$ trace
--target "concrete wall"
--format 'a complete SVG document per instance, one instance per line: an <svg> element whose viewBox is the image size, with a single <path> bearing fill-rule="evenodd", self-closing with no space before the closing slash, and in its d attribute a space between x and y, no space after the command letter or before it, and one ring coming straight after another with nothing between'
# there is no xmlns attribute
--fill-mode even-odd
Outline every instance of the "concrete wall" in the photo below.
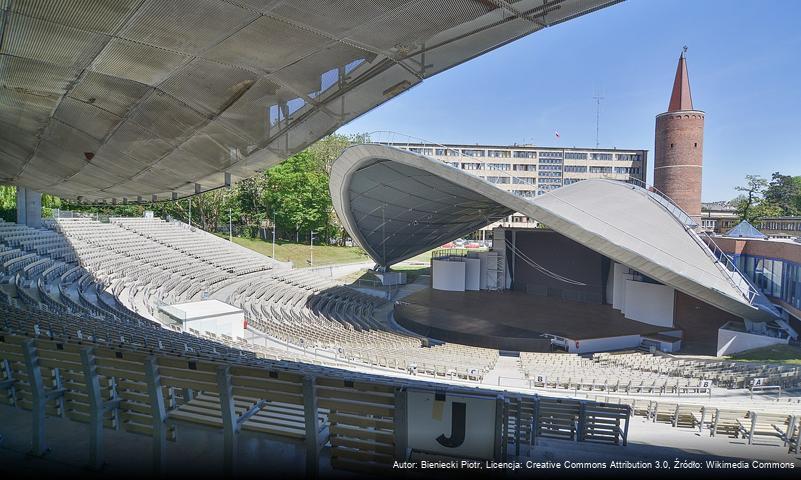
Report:
<svg viewBox="0 0 801 480"><path fill-rule="evenodd" d="M41 202L41 193L22 187L17 187L16 199L17 215L17 224L26 225L30 227L41 227L41 213L42 209Z"/></svg>
<svg viewBox="0 0 801 480"><path fill-rule="evenodd" d="M674 288L664 285L629 280L625 280L625 308L622 310L626 318L637 321L654 325L668 327L673 327Z"/></svg>
<svg viewBox="0 0 801 480"><path fill-rule="evenodd" d="M244 338L244 314L240 312L238 313L223 314L197 319L188 319L184 321L184 329L191 328L200 331L211 332L217 334L224 334L235 338L240 337Z"/></svg>
<svg viewBox="0 0 801 480"><path fill-rule="evenodd" d="M459 261L455 261L433 260L432 265L432 288L439 290L454 291L465 291L466 285L466 263Z"/></svg>
<svg viewBox="0 0 801 480"><path fill-rule="evenodd" d="M728 355L747 350L778 344L787 344L788 340L746 333L720 328L718 334L717 349L716 356L721 356Z"/></svg>
<svg viewBox="0 0 801 480"><path fill-rule="evenodd" d="M718 336L718 329L729 321L740 321L738 317L678 291L675 293L674 312L674 324L676 328L682 329L684 335L682 345L683 352L696 354L715 355Z"/></svg>

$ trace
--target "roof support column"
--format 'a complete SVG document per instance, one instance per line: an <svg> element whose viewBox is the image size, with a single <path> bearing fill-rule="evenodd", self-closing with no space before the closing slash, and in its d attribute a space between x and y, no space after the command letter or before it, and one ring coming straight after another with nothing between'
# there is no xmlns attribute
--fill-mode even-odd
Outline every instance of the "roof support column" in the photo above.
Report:
<svg viewBox="0 0 801 480"><path fill-rule="evenodd" d="M41 226L41 199L42 193L28 189L24 187L17 187L16 197L17 217L17 223L21 225L25 225L36 228Z"/></svg>

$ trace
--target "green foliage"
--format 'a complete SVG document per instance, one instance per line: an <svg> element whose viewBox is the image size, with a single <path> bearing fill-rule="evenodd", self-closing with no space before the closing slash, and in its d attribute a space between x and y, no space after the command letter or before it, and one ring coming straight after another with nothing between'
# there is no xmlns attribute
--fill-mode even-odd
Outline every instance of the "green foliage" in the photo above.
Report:
<svg viewBox="0 0 801 480"><path fill-rule="evenodd" d="M801 214L801 176L797 176L783 175L779 172L773 172L771 180L764 192L764 200L776 206L779 210L778 215L797 215Z"/></svg>
<svg viewBox="0 0 801 480"><path fill-rule="evenodd" d="M43 214L48 217L53 208L106 216L142 216L145 210L152 210L155 215L163 218L170 217L196 225L205 230L227 232L230 223L235 235L247 238L270 236L275 220L277 237L307 242L311 232L315 233L316 243L327 243L334 237L343 245L345 233L338 221L333 210L328 186L331 163L349 146L369 140L366 134L349 136L333 134L324 138L283 162L250 178L239 181L230 189L220 188L179 200L140 204L88 205L69 202L43 194ZM0 187L0 215L9 222L16 219L16 191L14 187Z"/></svg>
<svg viewBox="0 0 801 480"><path fill-rule="evenodd" d="M756 175L746 175L746 185L734 187L736 191L745 192L737 198L735 203L740 220L745 220L752 224L758 218L757 213L757 207L762 200L764 192L768 185L768 181L760 176Z"/></svg>
<svg viewBox="0 0 801 480"><path fill-rule="evenodd" d="M328 187L328 176L323 167L321 160L307 150L293 156L267 171L267 188L264 194L266 202L271 208L278 228L284 231L293 230L320 233L327 239L332 231L331 218L332 205Z"/></svg>
<svg viewBox="0 0 801 480"><path fill-rule="evenodd" d="M797 215L801 214L801 177L784 175L778 172L774 172L770 181L756 175L746 175L746 185L736 187L736 191L744 192L732 201L736 207L739 218L754 224L758 219L767 217Z"/></svg>

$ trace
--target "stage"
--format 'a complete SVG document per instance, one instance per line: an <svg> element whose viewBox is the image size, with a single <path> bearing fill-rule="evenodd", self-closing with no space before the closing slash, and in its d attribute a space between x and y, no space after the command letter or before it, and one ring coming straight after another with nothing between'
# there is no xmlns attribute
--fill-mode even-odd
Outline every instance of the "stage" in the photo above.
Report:
<svg viewBox="0 0 801 480"><path fill-rule="evenodd" d="M547 334L563 340L569 350L581 353L631 347L639 344L644 336L664 341L668 332L677 332L678 329L655 326L627 319L622 313L608 305L578 302L508 290L455 292L444 291L427 288L397 301L394 310L395 320L404 327L414 332L444 341L512 351L550 351L551 340L542 334Z"/></svg>

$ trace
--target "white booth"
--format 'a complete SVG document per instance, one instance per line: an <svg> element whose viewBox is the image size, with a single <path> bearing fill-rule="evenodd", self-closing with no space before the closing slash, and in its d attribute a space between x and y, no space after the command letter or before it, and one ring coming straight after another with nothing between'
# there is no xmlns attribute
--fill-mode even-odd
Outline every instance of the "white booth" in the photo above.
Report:
<svg viewBox="0 0 801 480"><path fill-rule="evenodd" d="M244 338L245 322L243 310L233 306L217 300L207 300L203 301L162 306L158 309L173 321L181 325L184 330L193 329L202 332L212 333L216 335L225 335L235 338Z"/></svg>

